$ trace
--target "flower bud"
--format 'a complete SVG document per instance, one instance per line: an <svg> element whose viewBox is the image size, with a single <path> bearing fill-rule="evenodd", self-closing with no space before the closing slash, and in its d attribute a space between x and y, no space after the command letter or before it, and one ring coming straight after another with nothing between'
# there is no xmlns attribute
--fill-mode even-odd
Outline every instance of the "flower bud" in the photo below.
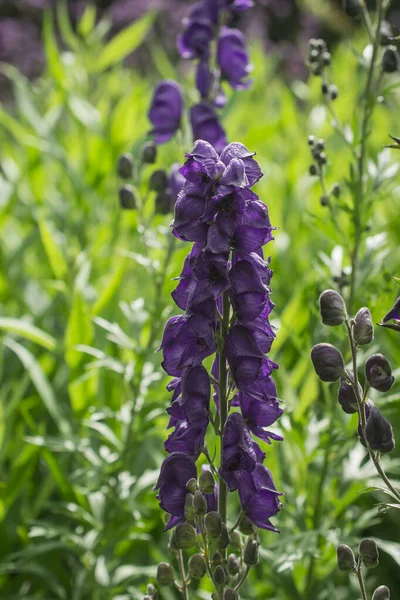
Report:
<svg viewBox="0 0 400 600"><path fill-rule="evenodd" d="M361 13L361 7L360 0L344 0L344 8L348 16L353 17L353 18L358 17Z"/></svg>
<svg viewBox="0 0 400 600"><path fill-rule="evenodd" d="M392 386L394 382L394 378L392 375L391 367L387 359L381 354L374 354L368 358L365 364L365 370L366 378L370 386L375 389L382 392L387 392Z"/></svg>
<svg viewBox="0 0 400 600"><path fill-rule="evenodd" d="M193 526L186 522L181 524L176 527L176 544L178 549L182 550L189 549L196 545L197 545L197 536L196 531Z"/></svg>
<svg viewBox="0 0 400 600"><path fill-rule="evenodd" d="M218 565L222 565L223 559L223 558L220 552L216 551L218 552L215 552L212 558L212 563L214 568Z"/></svg>
<svg viewBox="0 0 400 600"><path fill-rule="evenodd" d="M240 532L244 535L249 535L253 534L255 530L254 526L250 520L244 515L243 514L240 520L239 527Z"/></svg>
<svg viewBox="0 0 400 600"><path fill-rule="evenodd" d="M189 574L193 579L199 580L203 578L206 573L206 565L204 557L200 554L195 554L190 557L188 562L188 566Z"/></svg>
<svg viewBox="0 0 400 600"><path fill-rule="evenodd" d="M378 408L372 407L366 424L365 433L366 438L371 449L384 453L391 452L395 446L392 427L388 420L382 415Z"/></svg>
<svg viewBox="0 0 400 600"><path fill-rule="evenodd" d="M147 594L143 597L143 600L152 600L152 597Z"/></svg>
<svg viewBox="0 0 400 600"><path fill-rule="evenodd" d="M228 571L230 575L234 576L238 574L240 570L240 562L238 558L235 554L230 554L228 558Z"/></svg>
<svg viewBox="0 0 400 600"><path fill-rule="evenodd" d="M199 480L199 487L200 491L204 494L213 494L215 485L215 482L213 476L211 472L207 470L203 470L200 475Z"/></svg>
<svg viewBox="0 0 400 600"><path fill-rule="evenodd" d="M385 73L393 73L397 71L399 67L399 56L395 46L388 46L385 51L382 60L382 68Z"/></svg>
<svg viewBox="0 0 400 600"><path fill-rule="evenodd" d="M372 600L390 600L390 591L388 587L384 585L378 587L375 591L373 595Z"/></svg>
<svg viewBox="0 0 400 600"><path fill-rule="evenodd" d="M339 94L339 90L337 86L335 85L330 85L328 89L329 96L331 100L332 101L336 100Z"/></svg>
<svg viewBox="0 0 400 600"><path fill-rule="evenodd" d="M339 350L331 344L321 343L313 347L311 353L311 358L315 370L321 381L328 382L336 382L344 373L344 367L345 369L343 358Z"/></svg>
<svg viewBox="0 0 400 600"><path fill-rule="evenodd" d="M158 592L156 588L153 584L149 583L147 586L147 590L146 591L147 595L148 595L155 600L158 598Z"/></svg>
<svg viewBox="0 0 400 600"><path fill-rule="evenodd" d="M225 572L222 566L218 565L215 569L215 570L213 574L213 579L216 585L222 586L226 583L226 579Z"/></svg>
<svg viewBox="0 0 400 600"><path fill-rule="evenodd" d="M348 545L340 544L337 548L337 562L338 566L341 571L356 570L356 563L354 554L352 550Z"/></svg>
<svg viewBox="0 0 400 600"><path fill-rule="evenodd" d="M206 514L207 510L207 504L206 500L200 490L196 490L194 494L193 505L196 516L197 515L201 516Z"/></svg>
<svg viewBox="0 0 400 600"><path fill-rule="evenodd" d="M131 210L136 208L136 199L133 187L127 184L123 184L119 189L119 199L120 207L123 209Z"/></svg>
<svg viewBox="0 0 400 600"><path fill-rule="evenodd" d="M186 519L190 521L194 519L194 515L193 498L194 498L193 494L190 493L186 494L184 509L184 514Z"/></svg>
<svg viewBox="0 0 400 600"><path fill-rule="evenodd" d="M222 523L221 518L218 512L212 511L206 514L204 524L205 522L205 528L208 536L213 539L217 539L221 535L222 529Z"/></svg>
<svg viewBox="0 0 400 600"><path fill-rule="evenodd" d="M197 481L195 478L191 478L186 484L186 488L190 493L194 494L198 488L197 487Z"/></svg>
<svg viewBox="0 0 400 600"><path fill-rule="evenodd" d="M242 541L242 540L241 536L239 532L235 530L230 534L231 544L232 548L239 550L241 549Z"/></svg>
<svg viewBox="0 0 400 600"><path fill-rule="evenodd" d="M168 186L168 179L166 171L162 169L158 169L152 172L149 183L149 189L154 191L161 192L165 190Z"/></svg>
<svg viewBox="0 0 400 600"><path fill-rule="evenodd" d="M237 600L239 597L236 591L232 588L227 588L224 593L223 600Z"/></svg>
<svg viewBox="0 0 400 600"><path fill-rule="evenodd" d="M156 578L159 585L164 586L172 586L174 583L174 571L171 565L167 563L163 562L158 565L157 570L157 574Z"/></svg>
<svg viewBox="0 0 400 600"><path fill-rule="evenodd" d="M374 328L370 311L367 307L364 307L359 310L354 318L354 323L353 334L356 345L366 345L372 342L374 338Z"/></svg>
<svg viewBox="0 0 400 600"><path fill-rule="evenodd" d="M366 421L368 421L372 407L374 407L374 403L370 400L367 400L364 406ZM367 448L367 444L365 440L360 420L358 427L358 433L359 439L362 445Z"/></svg>
<svg viewBox="0 0 400 600"><path fill-rule="evenodd" d="M218 549L223 550L227 548L230 543L230 539L227 527L224 522L222 525L221 533L218 539Z"/></svg>
<svg viewBox="0 0 400 600"><path fill-rule="evenodd" d="M347 382L346 378L342 376L340 379L340 383L338 391L338 401L341 406L343 411L348 414L353 414L357 412L357 401L354 389L352 385ZM358 390L361 397L363 396L363 391L361 386L358 382ZM354 376L353 372L348 371L348 375L354 383Z"/></svg>
<svg viewBox="0 0 400 600"><path fill-rule="evenodd" d="M342 296L334 290L325 290L320 296L319 300L321 317L324 324L330 326L339 326L346 320L346 307Z"/></svg>
<svg viewBox="0 0 400 600"><path fill-rule="evenodd" d="M124 153L119 157L117 165L117 175L123 179L131 179L133 175L133 162L132 155L128 153Z"/></svg>
<svg viewBox="0 0 400 600"><path fill-rule="evenodd" d="M363 563L367 568L375 568L379 563L379 555L378 548L376 544L373 540L366 538L368 539L364 539L360 542L359 549L359 553Z"/></svg>
<svg viewBox="0 0 400 600"><path fill-rule="evenodd" d="M143 163L152 164L155 162L157 155L157 147L155 143L151 141L144 144L143 145L141 151L141 159Z"/></svg>
<svg viewBox="0 0 400 600"><path fill-rule="evenodd" d="M253 539L248 539L244 551L243 560L245 564L249 566L251 565L255 565L258 563L259 551L259 546L257 541Z"/></svg>

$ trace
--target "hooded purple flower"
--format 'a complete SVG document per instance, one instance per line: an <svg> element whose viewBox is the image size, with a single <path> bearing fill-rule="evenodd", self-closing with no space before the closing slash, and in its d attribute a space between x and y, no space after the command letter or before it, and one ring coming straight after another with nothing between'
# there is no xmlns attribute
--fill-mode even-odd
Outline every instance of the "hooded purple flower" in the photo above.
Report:
<svg viewBox="0 0 400 600"><path fill-rule="evenodd" d="M199 363L205 358L215 352L216 346L214 339L214 333L212 324L210 320L199 315L193 315L189 316L179 315L170 318L166 325L160 349L163 350L163 357L162 368L170 375L176 377L180 377L184 368Z"/></svg>
<svg viewBox="0 0 400 600"><path fill-rule="evenodd" d="M239 392L239 399L241 411L245 423L253 434L270 444L270 438L281 441L283 438L280 436L264 429L272 424L280 417L283 412L279 405L278 398L273 398L269 400L258 400L248 395L244 392Z"/></svg>
<svg viewBox="0 0 400 600"><path fill-rule="evenodd" d="M225 424L222 442L223 446L222 459L222 465L220 470L220 474L226 482L231 491L237 490L238 485L238 477L243 471L250 473L254 470L257 460L250 435L248 430L245 426L241 413L232 413L228 418Z"/></svg>
<svg viewBox="0 0 400 600"><path fill-rule="evenodd" d="M165 531L184 521L184 508L187 491L186 486L187 482L192 478L197 478L197 470L194 461L189 457L181 453L174 453L165 458L162 464L159 477L154 489L159 491L157 498L162 509L171 515L171 517L165 529Z"/></svg>
<svg viewBox="0 0 400 600"><path fill-rule="evenodd" d="M246 328L250 331L261 351L266 354L270 351L273 342L276 336L274 330L269 322L268 317L274 305L268 296L263 310L257 318L250 322L245 323Z"/></svg>
<svg viewBox="0 0 400 600"><path fill-rule="evenodd" d="M252 70L252 66L249 63L249 58L246 45L246 41L243 35L239 30L223 27L218 40L217 58L221 71L221 75L223 79L227 80L231 87L236 90L243 90L248 88L251 84L251 80L246 79L249 74Z"/></svg>
<svg viewBox="0 0 400 600"><path fill-rule="evenodd" d="M208 57L209 53L209 45L214 36L215 28L218 21L218 2L215 0L204 0L194 5L188 17L185 21L185 29L178 39L178 49L182 57L186 59L192 59L196 58L203 59Z"/></svg>
<svg viewBox="0 0 400 600"><path fill-rule="evenodd" d="M383 318L380 324L385 327L393 329L400 332L400 297L399 297L392 308ZM391 320L394 323L390 323Z"/></svg>
<svg viewBox="0 0 400 600"><path fill-rule="evenodd" d="M218 120L218 118L212 106L205 102L203 102L191 107L190 112L190 118L194 140L202 139L207 141L215 148L217 152L221 152L226 144L226 135L224 130Z"/></svg>
<svg viewBox="0 0 400 600"><path fill-rule="evenodd" d="M199 428L208 426L210 397L211 389L210 378L207 371L203 365L195 365L189 367L183 371L181 381L181 396L176 400L172 404L168 411L170 415L179 420L186 419L188 423Z"/></svg>
<svg viewBox="0 0 400 600"><path fill-rule="evenodd" d="M187 182L182 190L179 194L175 207L174 219L172 224L173 228L173 233L177 238L185 241L202 242L206 241L208 232L207 225L200 220L204 213L206 201L205 194L206 188L206 184L195 184Z"/></svg>
<svg viewBox="0 0 400 600"><path fill-rule="evenodd" d="M207 425L203 427L198 427L191 425L185 420L176 423L175 428L166 441L165 446L166 451L170 453L183 453L196 461L202 450L204 442Z"/></svg>
<svg viewBox="0 0 400 600"><path fill-rule="evenodd" d="M203 182L208 182L212 180L217 179L221 176L225 169L225 164L220 161L218 153L211 144L203 139L197 139L194 143L193 147L190 152L185 155L187 159L180 171L184 178L188 181L195 184L199 184ZM210 188L209 192L212 196L212 189Z"/></svg>
<svg viewBox="0 0 400 600"><path fill-rule="evenodd" d="M175 81L166 80L161 82L156 86L148 116L153 126L151 133L155 136L155 141L160 144L168 141L173 137L180 126L183 108L183 100L181 88Z"/></svg>
<svg viewBox="0 0 400 600"><path fill-rule="evenodd" d="M280 494L276 489L270 472L263 464L258 463L252 472L241 472L238 476L238 487L240 500L242 508L249 520L254 523L257 527L268 530L279 532L272 524L269 519L279 511L281 506L279 499Z"/></svg>
<svg viewBox="0 0 400 600"><path fill-rule="evenodd" d="M259 375L264 361L266 360L263 354L250 331L242 325L235 325L229 330L225 340L225 354L230 367L231 373L238 389L245 388L255 382Z"/></svg>
<svg viewBox="0 0 400 600"><path fill-rule="evenodd" d="M238 319L242 322L250 322L255 320L262 312L269 297L269 290L264 284L257 269L251 261L241 260L232 267L229 273L229 279L231 283L230 292L230 298Z"/></svg>
<svg viewBox="0 0 400 600"><path fill-rule="evenodd" d="M224 148L224 149L221 153L220 159L227 167L233 159L239 159L244 163L245 172L248 182L248 186L252 187L263 175L258 164L253 157L257 153L249 151L243 144L237 142L232 142Z"/></svg>
<svg viewBox="0 0 400 600"><path fill-rule="evenodd" d="M246 203L245 209L240 216L237 228L234 237L232 241L232 245L237 252L249 253L258 251L260 248L273 239L272 233L273 229L271 225L267 206L259 200L251 200Z"/></svg>

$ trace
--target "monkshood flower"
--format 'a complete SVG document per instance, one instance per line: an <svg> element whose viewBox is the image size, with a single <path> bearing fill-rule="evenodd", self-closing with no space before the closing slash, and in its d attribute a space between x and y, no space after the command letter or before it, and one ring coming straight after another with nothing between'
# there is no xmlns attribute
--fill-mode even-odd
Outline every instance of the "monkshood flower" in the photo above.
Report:
<svg viewBox="0 0 400 600"><path fill-rule="evenodd" d="M169 141L175 134L180 127L183 109L183 100L181 88L175 81L166 80L159 83L155 89L148 115L153 127L151 133L154 137L155 141L160 144Z"/></svg>
<svg viewBox="0 0 400 600"><path fill-rule="evenodd" d="M184 20L185 29L178 39L178 49L182 57L186 59L192 59L197 58L202 59L208 57L210 44L215 34L215 30L218 23L219 11L218 1L214 0L204 0L195 4L192 8L187 19Z"/></svg>
<svg viewBox="0 0 400 600"><path fill-rule="evenodd" d="M190 119L193 135L193 139L202 139L207 141L219 152L223 149L227 142L225 131L219 121L216 113L212 106L206 102L202 102L191 107L190 112Z"/></svg>
<svg viewBox="0 0 400 600"><path fill-rule="evenodd" d="M238 478L242 472L246 472L250 473L254 470L257 460L256 454L253 447L249 430L245 425L242 415L238 413L233 413L228 418L224 428L223 441L222 464L220 473L228 485L231 492L238 488Z"/></svg>
<svg viewBox="0 0 400 600"><path fill-rule="evenodd" d="M384 327L393 329L400 332L400 297L399 297L392 308L383 318L380 325Z"/></svg>
<svg viewBox="0 0 400 600"><path fill-rule="evenodd" d="M217 57L221 72L222 79L227 81L232 88L236 90L243 90L248 88L252 82L246 77L252 72L252 67L249 62L249 58L245 39L243 35L239 30L223 27L220 34L218 41Z"/></svg>
<svg viewBox="0 0 400 600"><path fill-rule="evenodd" d="M264 465L257 463L252 473L242 472L239 476L239 483L238 487L240 500L243 511L249 520L258 527L269 531L280 532L272 524L269 519L276 514L280 509L281 505L279 497L283 494L277 491L270 471Z"/></svg>

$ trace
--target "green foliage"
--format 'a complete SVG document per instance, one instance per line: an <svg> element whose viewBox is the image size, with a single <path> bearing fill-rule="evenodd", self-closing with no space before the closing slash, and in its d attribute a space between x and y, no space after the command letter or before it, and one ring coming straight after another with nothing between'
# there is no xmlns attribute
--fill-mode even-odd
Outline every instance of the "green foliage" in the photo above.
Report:
<svg viewBox="0 0 400 600"><path fill-rule="evenodd" d="M164 322L173 310L170 295L187 249L171 242L168 217L152 217L153 195L135 211L119 210L115 166L122 151L137 151L149 128L146 118L153 80L146 80L121 66L121 60L143 41L155 17L151 13L106 43L107 22L96 23L92 8L86 9L76 33L69 23L64 3L58 3L58 26L66 49L61 52L50 15L45 19L43 34L48 68L42 78L32 84L10 67L3 69L14 86L15 106L1 110L0 224L2 236L0 283L1 386L0 421L0 593L3 598L142 599L147 581L154 581L157 563L169 560L161 513L152 489L163 454L168 396L157 350ZM339 542L355 546L363 534L374 538L382 552L381 564L366 580L371 591L382 581L395 588L400 583L390 568L399 563L400 545L391 539L400 517L397 509L378 514L375 504L390 505L355 438L356 422L341 413L335 400L336 386L321 385L313 372L308 350L323 337L340 346L336 331L324 331L318 315L317 297L346 266L343 242L319 201L319 187L309 175L308 133L325 138L329 153L328 177L352 183L347 169L349 149L331 129L329 116L319 102L319 89L298 82L288 87L280 77L273 59L254 46L255 82L250 90L231 96L223 116L230 137L256 150L264 175L256 190L269 206L272 221L279 229L271 246L275 310L273 323L279 330L272 357L281 365L276 381L287 412L281 422L285 442L266 448L267 462L285 495L283 509L275 521L282 534L262 534L261 560L243 591L242 598L275 598L279 600L350 598L347 577L336 569L335 547ZM370 143L371 158L369 169L375 189L373 219L361 268L362 287L356 296L355 308L368 305L376 323L399 291L391 276L399 274L400 206L396 157L383 148L389 133L397 133L396 90L391 86L375 114ZM361 66L341 47L334 58L334 79L341 92L335 108L349 131L356 123L348 107L357 107ZM377 344L400 366L400 352L397 332L377 330ZM181 160L186 149L176 140L160 151L156 168ZM398 431L399 386L385 400L385 413ZM162 77L175 71L161 49L152 45L152 58ZM146 167L137 186L141 199L152 167ZM399 459L389 462L392 476L399 475ZM162 598L172 600L174 592L162 590ZM233 499L231 515L238 510ZM199 590L199 599L210 595Z"/></svg>

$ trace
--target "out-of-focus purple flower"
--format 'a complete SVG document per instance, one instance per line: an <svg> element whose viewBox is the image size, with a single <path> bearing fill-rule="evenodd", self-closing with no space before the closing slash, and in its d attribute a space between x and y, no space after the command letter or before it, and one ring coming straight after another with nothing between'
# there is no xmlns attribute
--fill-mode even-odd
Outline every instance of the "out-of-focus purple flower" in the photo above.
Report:
<svg viewBox="0 0 400 600"><path fill-rule="evenodd" d="M244 392L239 392L239 399L241 411L245 423L253 434L271 444L270 438L281 441L283 438L280 436L264 429L274 423L282 415L283 411L279 406L279 402L277 398L258 400L248 395Z"/></svg>
<svg viewBox="0 0 400 600"><path fill-rule="evenodd" d="M182 57L186 59L192 59L196 58L203 59L208 57L209 53L209 45L214 36L215 30L218 20L218 2L215 0L204 0L194 5L187 19L185 19L185 29L178 39L178 49Z"/></svg>
<svg viewBox="0 0 400 600"><path fill-rule="evenodd" d="M240 389L245 388L253 383L258 377L265 358L250 331L242 325L235 325L229 330L225 340L225 354L230 367L231 373L236 385Z"/></svg>
<svg viewBox="0 0 400 600"><path fill-rule="evenodd" d="M173 453L163 460L159 477L154 489L159 491L157 498L162 509L171 515L171 517L165 529L166 530L184 521L184 510L185 500L187 492L186 485L189 480L193 478L197 478L197 470L194 461L188 456L182 453Z"/></svg>
<svg viewBox="0 0 400 600"><path fill-rule="evenodd" d="M220 474L226 482L231 491L237 490L238 485L238 478L243 471L250 473L254 470L257 459L249 432L244 424L243 417L238 413L232 413L227 420L224 429L222 442L223 446L222 459L222 464Z"/></svg>
<svg viewBox="0 0 400 600"><path fill-rule="evenodd" d="M190 117L194 141L199 139L207 141L215 148L217 152L221 152L227 143L226 134L218 119L217 115L211 105L205 102L203 102L191 107L190 112Z"/></svg>
<svg viewBox="0 0 400 600"><path fill-rule="evenodd" d="M248 88L251 84L251 80L247 79L248 75L252 71L252 67L249 62L249 58L245 39L243 35L239 30L223 27L218 40L217 58L221 71L221 75L223 79L227 81L234 90L243 90Z"/></svg>
<svg viewBox="0 0 400 600"><path fill-rule="evenodd" d="M171 165L168 183L168 188L172 198L175 206L179 193L182 191L185 181L183 177L180 172L180 163L174 163Z"/></svg>
<svg viewBox="0 0 400 600"><path fill-rule="evenodd" d="M277 491L270 471L259 462L251 473L243 471L238 475L238 487L240 500L242 508L249 520L258 527L267 530L279 532L270 522L270 518L276 514L280 509L279 495L283 495Z"/></svg>
<svg viewBox="0 0 400 600"><path fill-rule="evenodd" d="M255 5L254 4L253 0L224 0L224 3L227 10L229 10L240 13L245 11L253 7Z"/></svg>
<svg viewBox="0 0 400 600"><path fill-rule="evenodd" d="M210 320L199 315L179 315L170 318L166 325L162 341L160 348L163 352L164 359L161 365L169 375L176 377L180 377L182 373L183 369L194 364L198 364L208 356L214 353L216 349L214 338L213 326Z"/></svg>
<svg viewBox="0 0 400 600"><path fill-rule="evenodd" d="M175 81L166 80L161 82L156 86L149 112L149 118L153 126L151 133L155 136L156 143L164 143L168 141L173 137L180 126L183 108L183 98L181 88Z"/></svg>
<svg viewBox="0 0 400 600"><path fill-rule="evenodd" d="M207 99L209 95L212 88L213 80L213 76L210 70L208 60L204 59L199 61L196 70L196 87L198 90L202 99Z"/></svg>

